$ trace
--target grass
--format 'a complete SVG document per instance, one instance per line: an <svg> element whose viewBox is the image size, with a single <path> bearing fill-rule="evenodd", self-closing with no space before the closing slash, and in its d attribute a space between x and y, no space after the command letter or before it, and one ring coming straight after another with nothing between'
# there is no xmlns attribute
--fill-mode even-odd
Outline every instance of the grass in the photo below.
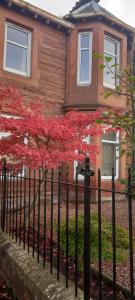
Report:
<svg viewBox="0 0 135 300"><path fill-rule="evenodd" d="M122 227L120 226L116 226L116 258L117 262L123 262L127 260L128 250L129 246L128 237L128 231ZM102 260L108 262L112 261L113 254L112 245L112 225L109 223L104 219L102 221ZM93 213L91 216L91 228L90 233L91 255L91 262L97 262L98 260L99 255L98 250L98 218L97 214ZM78 221L78 254L79 268L82 269L83 259L83 245L84 237L83 230L84 222L84 218L83 216L79 216ZM73 217L69 219L69 256L74 259L75 255L75 217L74 219ZM61 247L65 254L66 252L66 222L65 222L61 224Z"/></svg>

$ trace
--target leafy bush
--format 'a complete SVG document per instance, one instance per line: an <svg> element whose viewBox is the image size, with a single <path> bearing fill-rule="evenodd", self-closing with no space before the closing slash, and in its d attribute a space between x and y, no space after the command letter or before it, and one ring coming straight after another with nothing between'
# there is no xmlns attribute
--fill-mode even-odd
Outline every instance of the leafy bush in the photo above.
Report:
<svg viewBox="0 0 135 300"><path fill-rule="evenodd" d="M132 195L132 199L134 199L135 201L135 169L131 169L131 183ZM120 180L119 178L119 182L123 185L123 192L128 193L128 178L122 178Z"/></svg>
<svg viewBox="0 0 135 300"><path fill-rule="evenodd" d="M105 261L112 261L113 250L112 249L112 225L109 223L104 219L102 221L102 260ZM126 260L127 259L128 249L128 231L120 226L116 226L116 246L117 258L117 262L121 262ZM92 214L91 217L91 227L90 234L91 256L91 261L94 262L98 261L98 218L97 214ZM83 216L79 216L78 221L78 253L79 267L82 268L83 259L84 245L83 247L84 239L84 235L83 231L84 223L84 218ZM75 256L75 218L71 217L69 221L69 255L73 260ZM61 247L65 254L66 252L66 222L65 222L61 224Z"/></svg>

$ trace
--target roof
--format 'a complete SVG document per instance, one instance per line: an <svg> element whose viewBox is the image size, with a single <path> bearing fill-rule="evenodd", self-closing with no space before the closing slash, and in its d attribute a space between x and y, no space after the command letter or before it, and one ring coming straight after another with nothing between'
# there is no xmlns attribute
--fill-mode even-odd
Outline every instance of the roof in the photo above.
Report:
<svg viewBox="0 0 135 300"><path fill-rule="evenodd" d="M55 28L61 28L67 30L72 30L74 27L74 25L67 21L62 18L56 16L48 12L33 5L23 0L0 0L0 5L5 6L9 9L18 10L16 11L22 14L28 13L27 14L32 17L38 21L45 20L47 24L52 24L58 27Z"/></svg>
<svg viewBox="0 0 135 300"><path fill-rule="evenodd" d="M99 1L101 0L80 0L80 1L76 3L72 10L70 11L68 15L65 16L65 19L73 21L81 18L86 18L100 16L111 21L111 22L115 22L115 24L120 26L130 31L131 32L135 32L135 28L134 28L129 25L125 23L100 5L99 6Z"/></svg>

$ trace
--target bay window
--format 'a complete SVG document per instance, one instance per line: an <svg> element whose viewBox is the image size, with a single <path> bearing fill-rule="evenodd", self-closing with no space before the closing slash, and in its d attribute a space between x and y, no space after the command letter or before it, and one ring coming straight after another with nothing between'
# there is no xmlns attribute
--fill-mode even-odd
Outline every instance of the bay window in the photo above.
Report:
<svg viewBox="0 0 135 300"><path fill-rule="evenodd" d="M78 57L77 76L77 84L83 85L87 85L91 83L92 64L92 32L83 32L78 34Z"/></svg>
<svg viewBox="0 0 135 300"><path fill-rule="evenodd" d="M108 67L104 68L104 86L109 88L113 88L114 89L118 83L119 82L117 76L116 77L118 66L116 65L119 65L120 61L120 42L116 40L111 38L111 37L105 35L104 40L104 58L107 57L111 58L112 59L108 62L107 63ZM105 61L105 66L106 64L106 59Z"/></svg>
<svg viewBox="0 0 135 300"><path fill-rule="evenodd" d="M118 160L119 152L119 148L118 150L119 142L119 133L113 132L109 132L111 133L106 133L103 135L102 142L102 178L105 179L111 179L112 177L112 169L114 168L115 177L116 179L118 178L119 170L119 158Z"/></svg>

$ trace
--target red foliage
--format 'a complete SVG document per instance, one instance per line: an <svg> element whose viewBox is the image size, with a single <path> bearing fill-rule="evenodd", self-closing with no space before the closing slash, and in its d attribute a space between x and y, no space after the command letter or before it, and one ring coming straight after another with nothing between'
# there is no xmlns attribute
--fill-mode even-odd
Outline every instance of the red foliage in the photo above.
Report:
<svg viewBox="0 0 135 300"><path fill-rule="evenodd" d="M31 167L36 167L43 166L50 167L58 165L60 162L78 160L83 160L86 155L90 155L91 162L95 160L98 149L94 144L86 145L82 140L87 136L92 136L97 137L98 135L102 135L102 126L97 124L95 120L100 118L101 113L100 111L85 113L75 112L70 112L63 116L58 116L49 118L45 117L43 104L37 100L37 103L30 102L26 105L20 93L14 88L5 87L1 85L1 89L0 102L1 112L5 109L10 112L10 118L7 118L6 114L0 114L0 132L9 133L9 136L1 140L0 147L0 153L1 161L6 157L8 164L13 166L24 165ZM79 149L79 153L75 151ZM23 143L27 141L27 143Z"/></svg>

